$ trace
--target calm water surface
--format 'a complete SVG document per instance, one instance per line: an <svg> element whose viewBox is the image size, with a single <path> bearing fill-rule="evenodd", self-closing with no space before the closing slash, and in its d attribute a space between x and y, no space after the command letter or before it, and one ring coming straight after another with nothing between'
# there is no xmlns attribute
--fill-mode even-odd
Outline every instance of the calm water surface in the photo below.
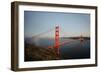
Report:
<svg viewBox="0 0 100 73"><path fill-rule="evenodd" d="M90 41L91 40L87 39L83 41L81 41L73 39L60 39L60 42L69 41L73 41L69 43L67 43L65 44L60 46L59 51L60 51L60 55L61 59L79 59L90 58ZM28 41L30 40L26 41L29 43L32 43L38 46L44 47L48 47L49 46L54 45L54 40L52 39L34 39L36 40L32 40Z"/></svg>

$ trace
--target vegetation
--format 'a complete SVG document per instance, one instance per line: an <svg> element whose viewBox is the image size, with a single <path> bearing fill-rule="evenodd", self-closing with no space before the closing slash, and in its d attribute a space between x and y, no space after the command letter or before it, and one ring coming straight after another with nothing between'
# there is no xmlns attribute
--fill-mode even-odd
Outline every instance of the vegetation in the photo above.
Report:
<svg viewBox="0 0 100 73"><path fill-rule="evenodd" d="M58 57L55 50L53 49L46 48L40 47L37 46L33 44L29 44L25 43L25 59L24 57L25 61L35 61L48 60L56 60L60 58Z"/></svg>

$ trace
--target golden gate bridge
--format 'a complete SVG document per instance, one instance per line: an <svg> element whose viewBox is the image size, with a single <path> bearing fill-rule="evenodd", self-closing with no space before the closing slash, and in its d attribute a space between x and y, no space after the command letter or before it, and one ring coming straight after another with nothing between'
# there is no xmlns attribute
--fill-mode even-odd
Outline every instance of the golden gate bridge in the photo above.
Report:
<svg viewBox="0 0 100 73"><path fill-rule="evenodd" d="M60 27L59 26L55 26L55 28L50 29L44 32L38 34L32 37L32 38L37 37L35 38L42 36L40 35L48 34L46 33L53 31L51 30L55 30L55 34L54 39L55 37L54 41L54 45L46 47L50 49L55 49L58 56L59 54L59 50L60 46L65 45L63 44L68 44L75 41L75 40L70 40L72 41L65 40L67 41L60 42ZM83 36L81 36L83 35L79 36L76 40L79 40L81 42L85 41L84 40Z"/></svg>

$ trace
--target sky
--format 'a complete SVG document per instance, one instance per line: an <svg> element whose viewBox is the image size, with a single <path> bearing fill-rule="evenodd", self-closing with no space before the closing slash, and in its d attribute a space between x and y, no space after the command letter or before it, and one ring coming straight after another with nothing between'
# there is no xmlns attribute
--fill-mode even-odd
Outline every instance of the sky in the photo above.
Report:
<svg viewBox="0 0 100 73"><path fill-rule="evenodd" d="M41 37L41 36L48 37L54 37L55 33L55 26L59 26L59 33L60 35L58 36L63 37L70 37L79 36L81 35L89 37L90 35L90 14L76 13L69 13L65 12L67 13L61 12L51 12L35 11L24 11L24 36L27 37L33 37L37 35ZM51 30L52 28L52 31L47 33L44 32ZM44 33L46 34L41 34Z"/></svg>

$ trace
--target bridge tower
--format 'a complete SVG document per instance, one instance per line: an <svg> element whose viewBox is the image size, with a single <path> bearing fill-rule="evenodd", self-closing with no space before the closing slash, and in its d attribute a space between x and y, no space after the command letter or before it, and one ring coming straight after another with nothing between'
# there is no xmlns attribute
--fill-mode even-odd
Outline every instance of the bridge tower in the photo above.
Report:
<svg viewBox="0 0 100 73"><path fill-rule="evenodd" d="M56 26L55 29L55 48L58 55L59 55L59 26Z"/></svg>

